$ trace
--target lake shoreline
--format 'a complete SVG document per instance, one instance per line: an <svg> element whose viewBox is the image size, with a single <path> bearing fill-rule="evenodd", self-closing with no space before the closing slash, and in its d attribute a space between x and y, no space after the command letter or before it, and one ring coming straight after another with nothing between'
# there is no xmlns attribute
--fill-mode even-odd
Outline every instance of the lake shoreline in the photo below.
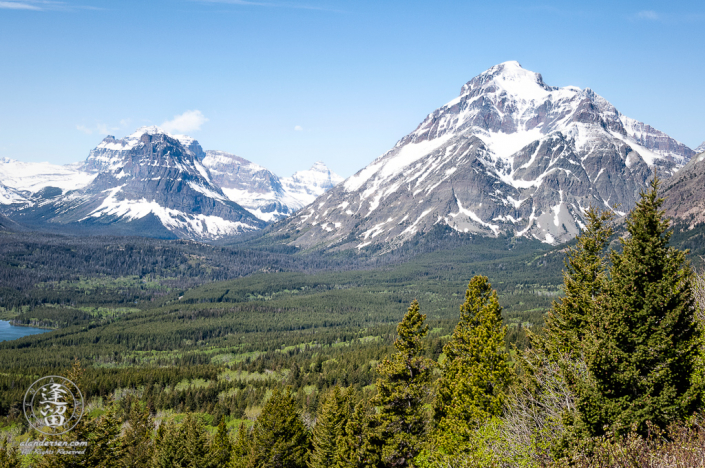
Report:
<svg viewBox="0 0 705 468"><path fill-rule="evenodd" d="M6 321L11 325L9 326L21 327L25 327L39 329L52 331L54 330L58 330L58 328L54 328L38 325L16 323L12 320L8 320L10 321Z"/></svg>
<svg viewBox="0 0 705 468"><path fill-rule="evenodd" d="M16 325L8 320L0 320L0 342L9 341L13 341L28 336L51 332L53 330L47 328L33 327L29 325Z"/></svg>

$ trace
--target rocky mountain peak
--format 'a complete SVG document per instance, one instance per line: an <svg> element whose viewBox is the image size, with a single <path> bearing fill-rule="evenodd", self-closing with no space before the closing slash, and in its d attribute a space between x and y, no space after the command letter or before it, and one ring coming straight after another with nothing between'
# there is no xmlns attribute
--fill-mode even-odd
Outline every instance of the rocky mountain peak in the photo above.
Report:
<svg viewBox="0 0 705 468"><path fill-rule="evenodd" d="M294 246L343 249L383 243L392 248L441 224L460 232L494 236L504 233L535 238L552 244L569 240L580 231L587 206L594 205L620 213L629 210L654 173L670 175L685 165L694 153L690 148L648 125L623 115L610 103L590 88L548 86L539 74L522 68L517 62L504 62L488 69L465 84L459 96L429 114L413 132L399 140L392 149L298 213L286 223Z"/></svg>
<svg viewBox="0 0 705 468"><path fill-rule="evenodd" d="M702 143L694 150L696 154L699 154L705 152L705 141Z"/></svg>
<svg viewBox="0 0 705 468"><path fill-rule="evenodd" d="M197 157L202 160L205 156L205 153L199 143L194 139L186 135L173 135L156 126L144 126L139 128L134 132L121 139L117 139L111 135L106 136L104 139L89 156L87 162L89 167L94 165L91 160L91 156L94 152L101 153L112 152L109 154L113 157L117 156L114 152L129 151L141 145L148 145L153 139L148 137L161 136L167 137L177 141ZM104 165L100 163L93 169L100 170Z"/></svg>
<svg viewBox="0 0 705 468"><path fill-rule="evenodd" d="M535 94L542 95L547 91L558 89L547 86L544 82L541 74L524 69L517 61L508 61L503 63L496 65L472 79L461 88L460 96L471 93L481 89L485 92L506 93L510 95L523 95L525 98Z"/></svg>

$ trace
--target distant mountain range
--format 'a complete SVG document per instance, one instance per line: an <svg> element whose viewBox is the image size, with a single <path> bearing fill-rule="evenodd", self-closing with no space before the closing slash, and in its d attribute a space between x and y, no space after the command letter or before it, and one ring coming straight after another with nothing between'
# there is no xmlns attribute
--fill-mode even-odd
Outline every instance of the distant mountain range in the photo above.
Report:
<svg viewBox="0 0 705 468"><path fill-rule="evenodd" d="M11 220L33 228L75 233L137 235L168 238L179 237L206 241L224 238L263 228L266 224L288 215L311 201L342 180L322 163L316 163L311 170L298 172L290 178L281 179L266 169L237 156L217 151L204 151L195 139L182 135L171 135L156 127L143 127L121 140L109 135L91 152L85 162L63 166L41 163L24 163L8 159L0 159L0 200L4 212Z"/></svg>
<svg viewBox="0 0 705 468"><path fill-rule="evenodd" d="M490 68L462 86L459 96L428 115L417 128L376 160L345 181L320 162L286 179L241 157L221 151L204 151L199 142L185 135L171 135L156 127L144 127L122 139L107 136L83 162L64 166L0 159L0 212L4 225L73 233L134 235L214 241L261 229L273 223L264 235L274 235L301 249L342 250L372 247L388 251L440 225L455 232L484 236L523 236L554 244L572 239L585 224L584 211L591 205L623 214L630 210L655 174L663 177L669 215L691 223L705 222L705 168L702 157L693 158L705 149L705 142L695 151L649 125L627 117L591 89L546 85L540 74L523 69L517 62L506 62Z"/></svg>
<svg viewBox="0 0 705 468"><path fill-rule="evenodd" d="M547 85L539 74L522 68L517 62L505 62L489 69L462 86L459 96L428 115L413 132L403 138L389 151L277 227L276 234L285 234L290 244L305 249L360 249L369 245L383 244L383 249L392 249L415 236L429 231L436 225L447 226L459 232L488 236L509 235L531 237L553 245L573 238L585 223L584 212L591 205L622 214L630 210L654 173L666 179L685 166L696 153L690 148L648 125L621 114L613 105L590 89L571 87L560 88Z"/></svg>

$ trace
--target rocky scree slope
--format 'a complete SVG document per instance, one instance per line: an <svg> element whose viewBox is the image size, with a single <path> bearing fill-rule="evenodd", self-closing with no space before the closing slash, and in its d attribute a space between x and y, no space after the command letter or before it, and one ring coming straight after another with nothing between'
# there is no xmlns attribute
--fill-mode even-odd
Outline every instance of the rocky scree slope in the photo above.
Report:
<svg viewBox="0 0 705 468"><path fill-rule="evenodd" d="M445 224L457 231L486 236L510 235L531 237L553 245L568 240L577 234L584 221L584 211L591 205L623 213L632 208L640 193L655 172L666 178L686 164L695 153L691 149L650 126L623 115L613 105L590 89L552 87L543 82L541 75L524 69L516 62L505 62L489 69L464 85L458 97L428 115L414 131L403 138L389 151L277 227L275 233L287 235L290 243L304 249L360 249L372 244L382 244L390 250L416 235L428 232L435 224Z"/></svg>

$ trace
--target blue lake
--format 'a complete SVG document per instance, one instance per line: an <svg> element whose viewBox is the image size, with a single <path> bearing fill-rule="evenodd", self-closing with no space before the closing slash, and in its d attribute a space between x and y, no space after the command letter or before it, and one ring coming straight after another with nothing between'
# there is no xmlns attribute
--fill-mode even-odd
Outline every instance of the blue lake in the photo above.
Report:
<svg viewBox="0 0 705 468"><path fill-rule="evenodd" d="M25 336L43 333L51 331L51 330L19 326L13 326L7 321L0 321L0 341L14 340Z"/></svg>

